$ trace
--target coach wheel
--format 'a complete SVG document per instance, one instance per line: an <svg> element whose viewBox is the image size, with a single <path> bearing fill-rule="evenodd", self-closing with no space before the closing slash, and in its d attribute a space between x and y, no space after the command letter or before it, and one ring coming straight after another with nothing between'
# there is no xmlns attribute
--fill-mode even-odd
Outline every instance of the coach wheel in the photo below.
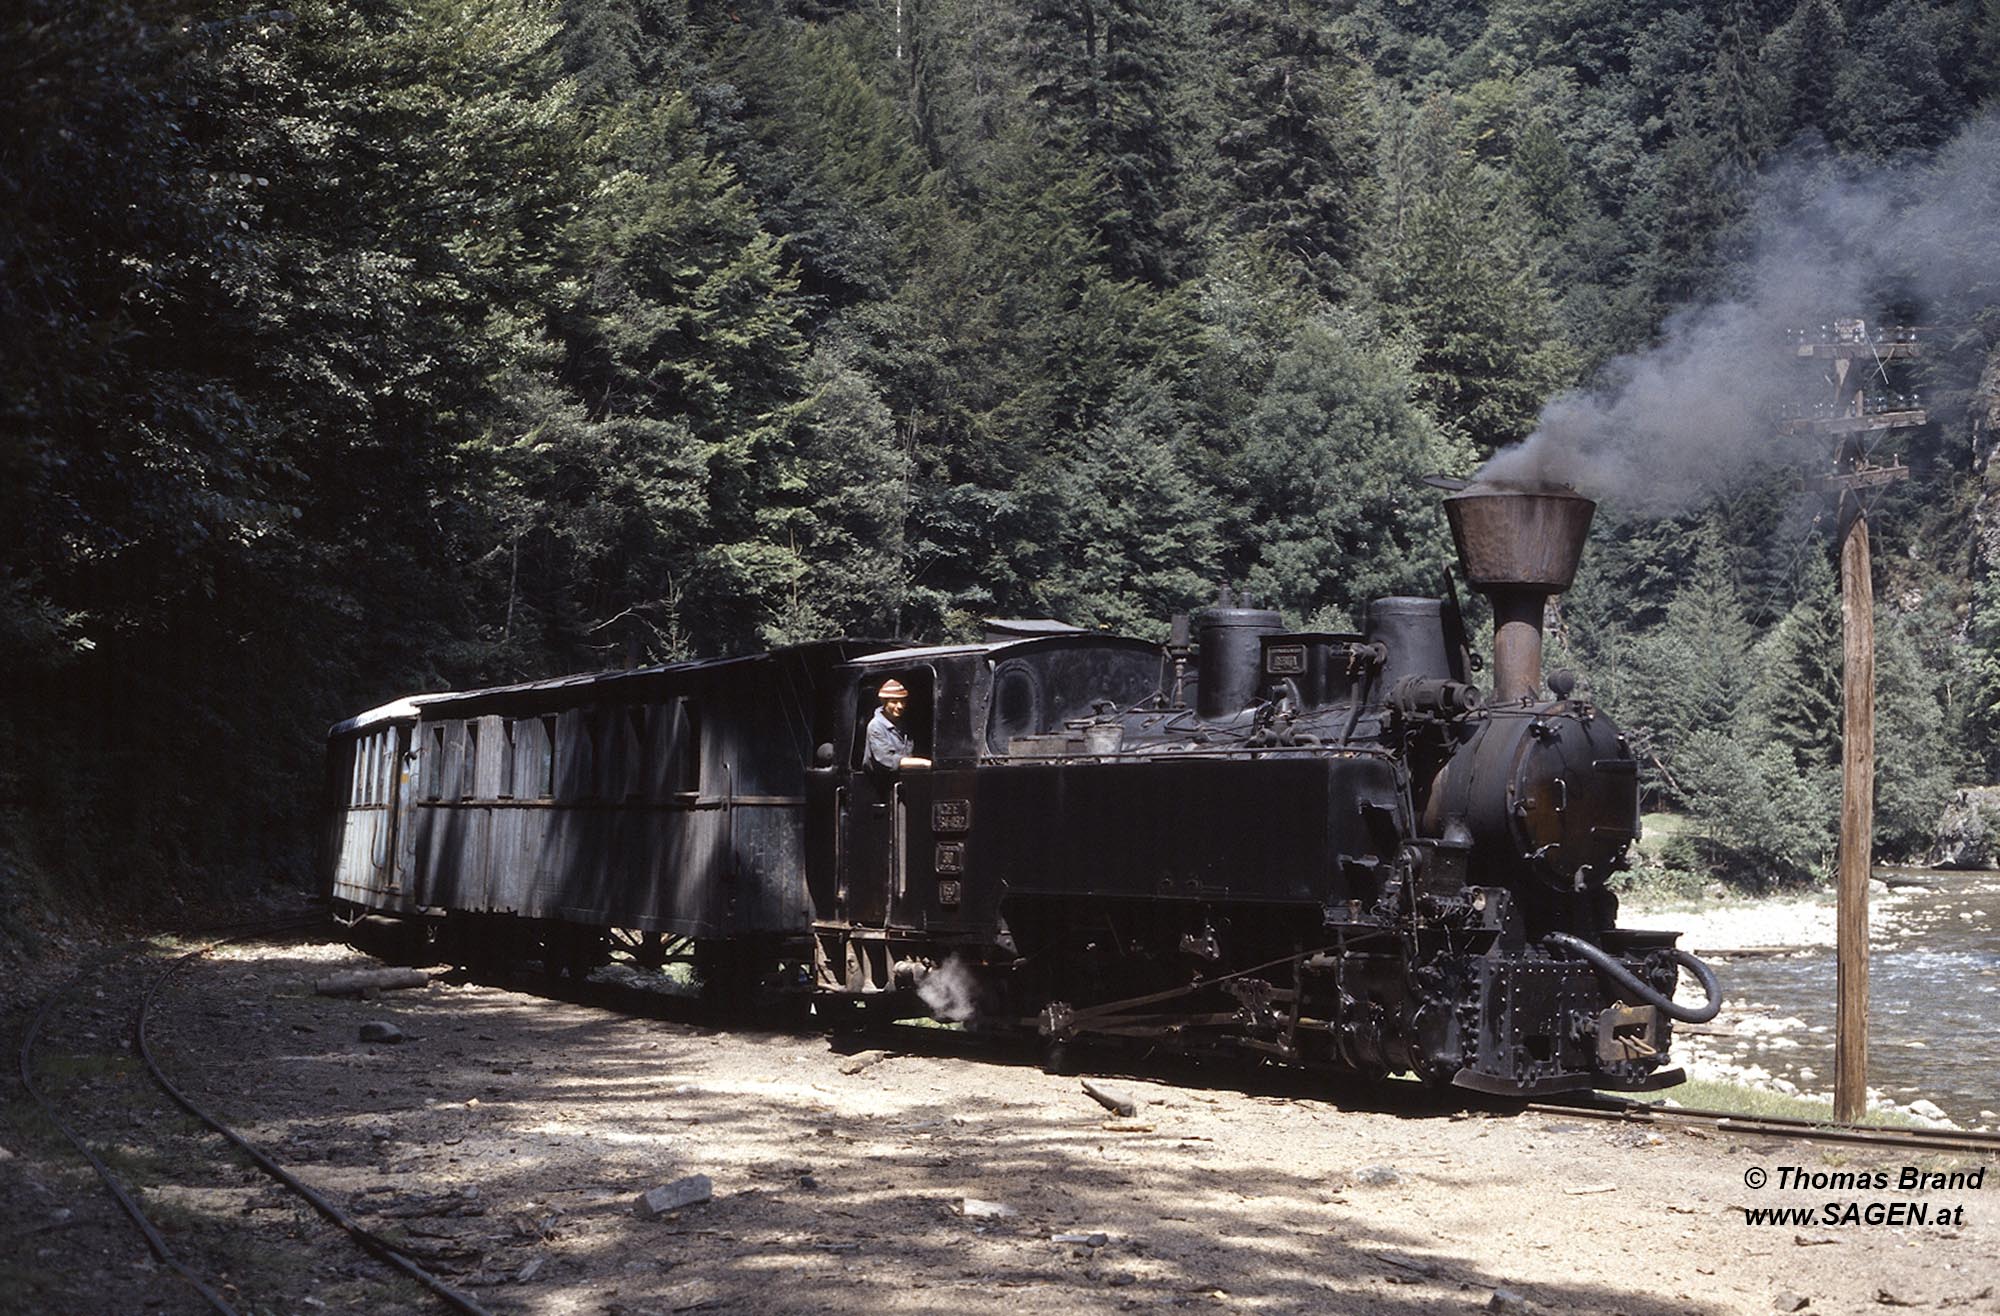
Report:
<svg viewBox="0 0 2000 1316"><path fill-rule="evenodd" d="M594 949L595 934L566 923L552 922L545 925L540 939L542 974L550 985L558 984L566 973L572 980L581 981L589 971L591 955Z"/></svg>
<svg viewBox="0 0 2000 1316"><path fill-rule="evenodd" d="M708 1008L726 1018L738 1019L750 1017L755 1013L755 994L758 976L757 961L749 950L732 942L703 941L696 944L694 962L701 998Z"/></svg>

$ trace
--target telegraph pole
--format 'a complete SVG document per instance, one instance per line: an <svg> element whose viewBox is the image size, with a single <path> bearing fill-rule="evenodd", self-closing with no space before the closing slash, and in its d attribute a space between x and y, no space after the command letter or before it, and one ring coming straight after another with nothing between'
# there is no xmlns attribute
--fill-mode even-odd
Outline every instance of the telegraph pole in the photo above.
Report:
<svg viewBox="0 0 2000 1316"><path fill-rule="evenodd" d="M1835 439L1834 471L1808 481L1809 487L1838 494L1843 648L1842 803L1838 855L1836 950L1837 972L1834 1119L1853 1124L1866 1112L1867 1097L1868 909L1872 851L1874 751L1874 635L1870 543L1864 492L1906 478L1909 472L1896 457L1877 463L1871 450L1888 433L1928 422L1915 397L1877 392L1876 383L1887 384L1891 365L1918 356L1914 330L1900 329L1871 337L1863 320L1843 320L1812 338L1801 333L1797 356L1827 363L1833 399L1785 426L1790 431L1810 430Z"/></svg>

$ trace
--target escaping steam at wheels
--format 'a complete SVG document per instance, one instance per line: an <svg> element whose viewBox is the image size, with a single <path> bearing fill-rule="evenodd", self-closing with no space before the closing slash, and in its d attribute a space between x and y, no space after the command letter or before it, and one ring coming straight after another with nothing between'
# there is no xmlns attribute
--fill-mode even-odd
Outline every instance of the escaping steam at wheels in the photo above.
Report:
<svg viewBox="0 0 2000 1316"><path fill-rule="evenodd" d="M1466 582L1494 605L1491 692L1483 691L1455 597L1376 599L1360 633L1299 632L1229 592L1160 644L1051 627L988 643L912 648L843 639L740 657L406 699L334 726L330 734L327 880L342 916L470 966L538 957L551 972L587 973L621 939L643 957L685 948L711 994L734 1007L882 1018L930 1014L1049 1039L1113 1038L1371 1076L1410 1071L1427 1081L1507 1094L1664 1087L1671 1021L1706 1021L1720 1006L1715 977L1666 931L1620 928L1609 878L1625 865L1639 826L1636 764L1623 734L1562 672L1542 676L1542 609L1572 581L1595 504L1569 490L1471 488L1444 499ZM1699 1007L1673 999L1682 968L1707 992Z"/></svg>

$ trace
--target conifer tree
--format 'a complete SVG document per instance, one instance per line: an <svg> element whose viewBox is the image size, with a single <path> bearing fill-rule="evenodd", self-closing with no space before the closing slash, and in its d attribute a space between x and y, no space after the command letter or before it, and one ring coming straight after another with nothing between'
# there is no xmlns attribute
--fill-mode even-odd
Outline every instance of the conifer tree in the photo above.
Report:
<svg viewBox="0 0 2000 1316"><path fill-rule="evenodd" d="M1418 396L1444 426L1485 453L1527 437L1546 399L1569 377L1570 357L1554 326L1553 308L1510 198L1490 171L1462 152L1450 101L1434 97L1413 113L1410 127L1385 156L1385 218L1374 265L1374 288L1387 320L1407 336L1414 349Z"/></svg>
<svg viewBox="0 0 2000 1316"><path fill-rule="evenodd" d="M1842 648L1839 583L1825 552L1817 543L1805 556L1797 589L1798 601L1758 643L1753 664L1757 674L1755 696L1750 703L1761 723L1761 734L1785 749L1796 772L1823 775L1839 767L1842 702L1840 659Z"/></svg>
<svg viewBox="0 0 2000 1316"><path fill-rule="evenodd" d="M1338 294L1357 276L1375 184L1372 144L1364 101L1366 82L1347 47L1313 9L1295 0L1226 0L1213 19L1213 47L1220 58L1218 163L1224 185L1219 196L1230 230L1267 242L1302 263L1323 293Z"/></svg>
<svg viewBox="0 0 2000 1316"><path fill-rule="evenodd" d="M1626 677L1619 685L1620 716L1642 737L1648 761L1641 769L1651 782L1683 800L1697 787L1679 782L1676 766L1681 749L1699 732L1731 739L1741 724L1753 632L1744 617L1731 557L1712 519L1698 528L1692 575L1672 599L1660 624L1637 639L1628 655Z"/></svg>
<svg viewBox="0 0 2000 1316"><path fill-rule="evenodd" d="M1105 417L1064 462L1055 482L1064 508L1063 542L1055 569L1037 591L1050 616L1119 633L1162 638L1170 615L1196 607L1211 589L1220 548L1214 525L1214 502L1187 468L1191 450L1187 430L1170 390L1152 372L1140 371L1126 381Z"/></svg>
<svg viewBox="0 0 2000 1316"><path fill-rule="evenodd" d="M1243 481L1251 506L1252 561L1247 576L1259 595L1297 616L1331 608L1358 622L1361 609L1371 597L1433 589L1449 554L1423 475L1464 469L1469 463L1469 448L1442 432L1410 400L1411 379L1391 359L1370 348L1368 326L1355 315L1302 325L1294 344L1279 358L1257 403L1241 424Z"/></svg>
<svg viewBox="0 0 2000 1316"><path fill-rule="evenodd" d="M1954 760L1944 742L1945 719L1939 696L1940 673L1924 661L1915 632L1917 619L1893 611L1878 615L1876 630L1877 715L1876 719L1875 844L1877 854L1901 858L1918 857L1929 848L1954 783Z"/></svg>
<svg viewBox="0 0 2000 1316"><path fill-rule="evenodd" d="M1101 190L1093 200L1094 223L1113 273L1164 285L1179 263L1179 238L1169 230L1176 186L1173 129L1166 111L1165 85L1180 72L1160 0L1026 0L1022 49L1032 102L1039 108L1046 147L1045 168L1095 177Z"/></svg>

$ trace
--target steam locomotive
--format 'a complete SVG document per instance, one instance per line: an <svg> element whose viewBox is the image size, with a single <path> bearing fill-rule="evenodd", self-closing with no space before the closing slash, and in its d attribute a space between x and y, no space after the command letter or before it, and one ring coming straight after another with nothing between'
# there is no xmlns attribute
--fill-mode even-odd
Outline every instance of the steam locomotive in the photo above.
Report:
<svg viewBox="0 0 2000 1316"><path fill-rule="evenodd" d="M1360 633L1302 633L1229 591L1160 644L1032 623L983 643L911 648L843 639L739 657L408 698L335 725L330 733L325 877L344 919L416 934L460 964L538 957L550 973L585 973L619 943L641 960L688 954L711 994L730 1002L807 1003L826 1016L940 1014L1049 1039L1109 1037L1371 1076L1409 1071L1427 1082L1508 1094L1666 1087L1670 1021L1712 1018L1720 1002L1714 976L1667 932L1619 928L1610 879L1638 834L1636 763L1624 736L1562 673L1541 676L1543 605L1572 580L1595 505L1567 490L1471 489L1444 500L1466 581L1494 604L1492 691L1483 693L1455 597L1377 599ZM888 772L868 763L865 726L890 679L909 690L903 728L928 764ZM1684 967L1708 994L1699 1007L1673 1000Z"/></svg>

